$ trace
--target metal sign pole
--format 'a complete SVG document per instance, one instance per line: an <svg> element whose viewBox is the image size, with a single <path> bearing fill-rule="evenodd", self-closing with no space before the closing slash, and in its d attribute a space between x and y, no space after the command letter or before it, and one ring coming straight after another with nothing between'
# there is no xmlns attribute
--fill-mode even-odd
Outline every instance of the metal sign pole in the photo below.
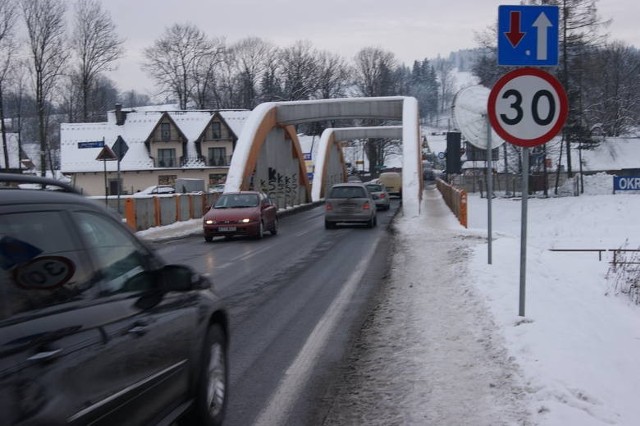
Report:
<svg viewBox="0 0 640 426"><path fill-rule="evenodd" d="M522 199L521 222L521 243L520 266L520 283L519 306L519 316L525 316L525 305L526 283L526 254L527 232L528 190L529 166L529 148L525 147L523 149L523 158L522 165L523 169L522 174Z"/></svg>
<svg viewBox="0 0 640 426"><path fill-rule="evenodd" d="M486 150L487 160L487 190L488 222L488 264L492 264L492 209L493 187L492 162L491 153L492 155L491 130L491 126L487 115L486 119L487 127L487 146Z"/></svg>
<svg viewBox="0 0 640 426"><path fill-rule="evenodd" d="M109 206L108 205L108 189L107 176L106 159L103 160L104 168L104 176L105 194L105 205Z"/></svg>

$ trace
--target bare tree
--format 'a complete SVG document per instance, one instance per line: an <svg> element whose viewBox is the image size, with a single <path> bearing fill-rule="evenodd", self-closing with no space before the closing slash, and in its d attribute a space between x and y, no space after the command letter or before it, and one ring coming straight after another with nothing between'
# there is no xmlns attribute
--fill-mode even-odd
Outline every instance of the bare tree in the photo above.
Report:
<svg viewBox="0 0 640 426"><path fill-rule="evenodd" d="M219 68L224 62L226 49L224 39L214 39L209 42L209 46L201 51L195 59L193 70L193 99L199 109L207 108L211 103L208 96L211 92L211 88L215 83L215 79L216 73Z"/></svg>
<svg viewBox="0 0 640 426"><path fill-rule="evenodd" d="M637 123L640 116L640 83L637 78L640 73L640 51L620 42L614 42L598 50L592 55L585 71L585 86L589 89L585 94L585 115L592 126L599 126L607 136L619 136L625 133Z"/></svg>
<svg viewBox="0 0 640 426"><path fill-rule="evenodd" d="M361 50L356 54L353 71L354 85L359 95L368 97L385 96L392 95L393 89L392 72L397 66L397 61L393 53L379 48L368 47Z"/></svg>
<svg viewBox="0 0 640 426"><path fill-rule="evenodd" d="M434 66L436 72L436 76L438 80L440 95L440 113L443 113L449 109L455 93L454 80L454 64L449 60L438 57Z"/></svg>
<svg viewBox="0 0 640 426"><path fill-rule="evenodd" d="M588 123L586 123L584 98L585 90L583 82L586 61L596 48L604 43L605 38L600 29L609 24L600 19L597 12L597 0L553 0L560 7L561 13L560 32L561 66L559 70L559 77L567 93L569 100L569 114L566 125L563 129L563 136L566 146L567 172L569 177L573 176L571 156L571 142L581 142L588 133Z"/></svg>
<svg viewBox="0 0 640 426"><path fill-rule="evenodd" d="M252 109L258 104L260 96L260 83L269 63L272 63L273 55L277 53L277 49L272 44L255 37L250 37L244 39L232 46L231 53L233 60L236 89L240 98L240 103L237 107Z"/></svg>
<svg viewBox="0 0 640 426"><path fill-rule="evenodd" d="M297 100L308 100L315 94L318 88L319 74L319 64L317 60L318 53L312 48L311 43L304 41L299 41L287 48L281 50L280 55L282 82L284 95L285 99L290 101Z"/></svg>
<svg viewBox="0 0 640 426"><path fill-rule="evenodd" d="M368 47L361 50L356 54L353 72L354 86L358 95L368 97L374 97L396 95L396 87L394 79L394 73L398 65L394 54L379 48ZM369 164L369 171L372 175L376 175L383 164L386 153L399 151L399 142L387 139L369 139L366 143L365 149ZM363 124L367 126L381 124L366 120Z"/></svg>
<svg viewBox="0 0 640 426"><path fill-rule="evenodd" d="M162 91L177 96L180 109L186 109L191 99L198 99L196 88L199 74L202 70L201 66L203 58L213 54L216 48L207 38L205 34L192 24L176 24L166 30L163 36L152 45L144 50L145 62L142 66L160 86Z"/></svg>
<svg viewBox="0 0 640 426"><path fill-rule="evenodd" d="M75 6L75 25L71 40L71 46L78 59L77 71L81 95L82 121L89 121L89 99L91 91L98 75L103 71L111 70L114 62L123 55L123 40L117 36L115 26L109 13L101 8L101 4L96 0L78 0Z"/></svg>
<svg viewBox="0 0 640 426"><path fill-rule="evenodd" d="M13 60L16 49L14 37L14 31L17 15L17 11L13 0L0 0L0 128L2 136L3 152L5 168L8 170L10 167L5 126L4 98L5 92L5 85Z"/></svg>
<svg viewBox="0 0 640 426"><path fill-rule="evenodd" d="M317 60L318 64L318 69L317 96L321 99L325 99L341 97L345 96L345 92L350 76L350 72L349 68L342 57L327 51L323 51L318 54Z"/></svg>
<svg viewBox="0 0 640 426"><path fill-rule="evenodd" d="M49 162L53 172L53 163L47 138L47 128L49 113L47 106L61 72L62 67L68 56L65 46L65 24L64 20L65 4L63 0L20 0L24 19L26 25L30 57L30 64L32 72L36 101L38 121L38 137L40 145L41 175L46 176L46 154L49 154Z"/></svg>

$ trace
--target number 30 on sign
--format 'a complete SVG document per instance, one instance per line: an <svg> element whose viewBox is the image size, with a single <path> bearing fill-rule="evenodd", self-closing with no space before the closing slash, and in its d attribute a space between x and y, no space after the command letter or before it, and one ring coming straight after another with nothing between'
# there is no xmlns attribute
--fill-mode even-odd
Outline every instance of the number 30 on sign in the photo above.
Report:
<svg viewBox="0 0 640 426"><path fill-rule="evenodd" d="M487 107L489 120L496 133L506 141L513 144L524 147L533 147L547 142L559 133L566 120L568 112L568 102L565 90L557 79L547 72L534 68L527 67L514 70L502 76L494 86L489 95Z"/></svg>

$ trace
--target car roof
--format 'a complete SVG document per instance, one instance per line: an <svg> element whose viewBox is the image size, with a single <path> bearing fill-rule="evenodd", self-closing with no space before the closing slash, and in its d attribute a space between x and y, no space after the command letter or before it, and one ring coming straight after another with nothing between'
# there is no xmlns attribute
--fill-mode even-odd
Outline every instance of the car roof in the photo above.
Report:
<svg viewBox="0 0 640 426"><path fill-rule="evenodd" d="M258 195L263 193L259 191L231 191L229 192L224 192L223 196L224 195L243 194L254 194Z"/></svg>
<svg viewBox="0 0 640 426"><path fill-rule="evenodd" d="M360 187L364 186L364 183L360 182L347 182L343 183L337 183L332 186L333 187L339 187L360 186Z"/></svg>
<svg viewBox="0 0 640 426"><path fill-rule="evenodd" d="M69 204L80 205L94 210L109 211L104 205L86 197L69 185L65 183L51 179L34 176L6 173L0 173L0 205L22 205L31 204L35 205L50 204ZM60 188L60 190L36 189L25 189L16 186L20 184L43 184Z"/></svg>

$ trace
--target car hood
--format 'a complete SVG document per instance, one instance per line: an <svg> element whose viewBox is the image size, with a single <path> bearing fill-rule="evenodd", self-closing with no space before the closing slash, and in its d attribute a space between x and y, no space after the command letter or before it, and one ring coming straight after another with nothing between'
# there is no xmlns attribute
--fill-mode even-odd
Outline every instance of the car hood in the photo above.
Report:
<svg viewBox="0 0 640 426"><path fill-rule="evenodd" d="M257 207L229 208L225 208L211 209L205 214L204 219L213 219L217 221L228 221L238 220L249 217L252 218L258 217L260 213L260 209L256 206Z"/></svg>

